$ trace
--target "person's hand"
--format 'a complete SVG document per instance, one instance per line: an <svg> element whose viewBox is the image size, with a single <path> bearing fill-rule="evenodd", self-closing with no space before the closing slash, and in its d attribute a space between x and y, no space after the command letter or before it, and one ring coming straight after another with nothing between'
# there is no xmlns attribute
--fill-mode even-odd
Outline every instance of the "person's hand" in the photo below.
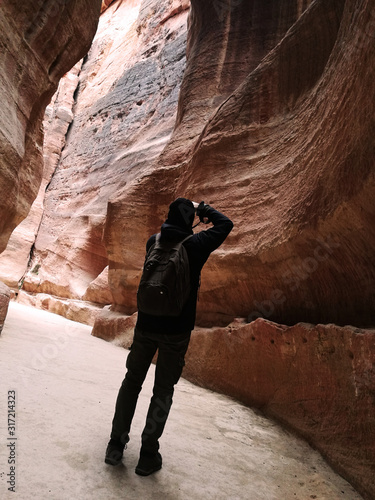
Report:
<svg viewBox="0 0 375 500"><path fill-rule="evenodd" d="M208 224L210 222L209 215L208 213L211 208L210 205L204 203L206 202L202 201L201 201L197 208L196 213L199 218L201 222Z"/></svg>

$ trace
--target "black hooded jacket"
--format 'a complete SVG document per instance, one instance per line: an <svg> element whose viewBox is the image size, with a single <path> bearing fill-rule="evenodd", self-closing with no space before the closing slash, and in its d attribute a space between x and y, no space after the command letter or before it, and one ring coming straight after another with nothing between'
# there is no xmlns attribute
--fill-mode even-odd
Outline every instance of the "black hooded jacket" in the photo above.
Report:
<svg viewBox="0 0 375 500"><path fill-rule="evenodd" d="M227 217L211 207L206 214L213 225L213 226L206 230L195 234L189 229L184 229L178 226L166 223L161 226L161 241L180 241L187 237L190 233L194 235L183 244L186 249L189 260L191 284L191 290L189 298L180 315L176 317L156 316L152 316L138 311L137 328L150 333L179 334L188 333L193 329L195 324L197 295L200 281L200 276L201 270L208 258L210 254L222 244L232 229L233 225L232 221ZM146 253L155 242L156 238L156 233L148 239L146 246Z"/></svg>

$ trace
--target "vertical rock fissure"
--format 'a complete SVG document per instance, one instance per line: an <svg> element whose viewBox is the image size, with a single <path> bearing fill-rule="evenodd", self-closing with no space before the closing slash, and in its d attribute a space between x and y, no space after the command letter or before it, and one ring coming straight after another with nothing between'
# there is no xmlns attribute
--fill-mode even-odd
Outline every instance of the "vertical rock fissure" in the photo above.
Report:
<svg viewBox="0 0 375 500"><path fill-rule="evenodd" d="M60 164L62 154L69 139L69 136L73 125L75 113L80 86L80 77L84 65L87 60L87 54L75 67L80 67L76 76L76 85L69 90L72 96L71 101L71 109L70 107L71 115L71 119L67 121L66 130L62 142L62 144L58 159L52 172L51 177L46 187L46 193L50 185L58 167ZM55 104L60 101L60 95L62 92L60 85L56 94ZM58 109L55 109L52 119L58 117ZM62 98L61 101L65 104L66 100ZM47 143L48 136L44 142ZM61 83L62 87L64 82ZM68 77L69 73L66 76Z"/></svg>
<svg viewBox="0 0 375 500"><path fill-rule="evenodd" d="M77 84L74 90L73 95L72 114L72 118L70 122L66 122L68 123L63 145L62 145L59 157L57 162L52 172L51 172L49 180L44 189L42 204L42 212L40 218L39 223L35 231L34 239L31 244L29 256L26 269L24 273L18 282L18 289L21 290L26 276L29 272L33 272L32 268L33 268L34 255L35 247L36 242L43 219L44 215L43 204L44 206L44 199L50 185L60 162L61 156L66 144L66 142L68 139L68 135L74 120L74 110L77 100L77 96L79 88L79 78L81 71L81 69L77 75L78 79ZM62 85L59 84L58 88L56 92L51 101L52 102L59 102L62 92ZM55 117L56 116L52 116L51 123ZM46 136L43 141L46 143ZM47 116L47 110L46 112L46 118ZM39 265L37 263L35 267ZM41 188L42 191L42 185Z"/></svg>
<svg viewBox="0 0 375 500"><path fill-rule="evenodd" d="M47 126L48 111L46 109L45 121L46 127L46 131L44 139L44 146L50 143L50 139L55 132L57 128L61 126L64 121L60 145L61 149L57 153L57 157L54 162L47 161L47 154L43 155L45 163L44 170L47 175L47 183L44 188L41 203L42 205L42 212L35 233L35 237L30 249L29 259L26 270L20 281L19 289L22 289L24 280L26 276L29 272L33 272L33 268L40 267L42 263L34 262L36 243L43 220L44 216L44 200L47 192L53 180L55 174L59 166L63 152L67 143L69 134L74 120L74 115L80 84L80 77L83 65L87 59L87 55L82 59L65 76L60 82L58 88L49 105L53 106L51 119L48 123L50 127ZM71 73L75 74L76 85L71 87L68 92L66 88L66 80L69 80ZM61 107L68 102L70 102L69 113L62 115L59 112L59 102ZM51 169L48 164L52 162ZM64 120L67 116L70 118ZM56 123L53 127L54 120ZM42 182L41 191L43 188Z"/></svg>
<svg viewBox="0 0 375 500"><path fill-rule="evenodd" d="M43 173L38 194L31 207L28 215L14 231L10 238L6 249L0 257L0 275L6 284L22 290L26 275L32 271L33 266L41 264L41 258L36 257L37 240L44 215L44 200L47 192L52 182L61 158L74 117L74 111L79 85L79 78L83 60L81 59L62 79L45 112L44 122ZM15 265L15 255L17 255L17 264Z"/></svg>

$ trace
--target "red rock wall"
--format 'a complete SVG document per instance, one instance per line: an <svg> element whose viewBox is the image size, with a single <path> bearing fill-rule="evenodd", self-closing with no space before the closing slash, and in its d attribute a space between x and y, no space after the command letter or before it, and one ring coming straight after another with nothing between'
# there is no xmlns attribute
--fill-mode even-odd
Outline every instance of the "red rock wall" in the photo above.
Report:
<svg viewBox="0 0 375 500"><path fill-rule="evenodd" d="M222 248L212 256L203 273L199 317L200 324L228 323L235 316L264 317L289 324L301 321L364 325L374 324L375 247L374 212L375 45L373 36L375 20L372 2L347 0L316 1L312 3L288 2L279 4L280 19L262 23L262 15L271 15L264 2L239 2L225 9L221 23L215 17L215 3L195 0L192 4L188 45L188 62L180 94L178 118L173 136L159 159L158 169L126 186L123 193L109 203L105 233L107 250L110 261L109 278L116 303L123 304L130 313L135 309L135 294L143 259L144 245L149 233L156 231L163 220L169 201L178 195L209 201L233 219L235 228ZM234 72L232 61L246 61Z"/></svg>
<svg viewBox="0 0 375 500"><path fill-rule="evenodd" d="M154 1L133 0L124 2L115 2L102 14L97 34L80 73L79 85L75 94L74 119L67 135L64 150L45 195L43 215L35 245L29 271L25 277L23 289L32 293L45 293L67 298L80 299L106 304L113 302L108 283L108 259L103 237L108 200L123 190L130 183L140 181L140 177L151 172L156 159L169 139L175 122L179 88L185 64L186 25L189 3L185 1L165 1L162 5ZM31 271L37 267L37 274Z"/></svg>
<svg viewBox="0 0 375 500"><path fill-rule="evenodd" d="M74 107L74 119L44 201L45 210L24 284L25 291L40 292L42 307L50 300L48 294L103 303L112 302L132 314L148 235L158 230L172 198L182 195L205 200L231 216L236 227L224 245L212 255L203 273L199 307L199 324L226 324L236 316L255 318L260 315L286 324L301 321L374 324L374 206L375 58L373 1L368 0L192 1L187 44L187 64L183 79L188 1L132 0L114 3L104 12L95 42L84 63ZM307 437L368 498L375 497L374 476L375 449L368 437L374 434L373 404L374 332L345 327L296 325L290 328L261 321L194 333L185 374L193 380L257 406ZM8 40L12 56L4 62L4 92L9 106L1 122L6 162L14 164L14 170L0 169L4 176L2 199L10 219L3 223L4 243L10 230L27 212L40 177L41 112L56 85L60 61L41 51L41 59L52 69L53 85L45 76L36 82L36 68L21 71L13 66L14 53L28 44L20 39L18 45ZM135 320L106 309L95 323L95 335L111 337L126 346ZM41 19L28 12L19 15L2 6L1 37L8 37L10 21ZM58 47L50 26L43 36L28 30L31 46ZM19 104L24 113L15 119L16 92L29 80L33 83ZM72 314L68 304L57 301L53 307L62 314ZM64 30L58 39L74 44ZM17 86L10 86L11 75L18 75ZM35 62L36 54L19 52ZM61 53L76 53L68 44ZM13 185L19 194L17 201L12 196Z"/></svg>
<svg viewBox="0 0 375 500"><path fill-rule="evenodd" d="M375 497L375 442L372 438L375 434L374 397L375 393L375 330L360 330L350 326L341 328L334 325L314 325L303 323L288 327L260 319L246 325L237 322L225 328L194 331L187 355L184 376L195 383L232 396L250 406L259 408L268 415L276 419L303 436L326 457L333 467L354 485L365 498L371 500Z"/></svg>
<svg viewBox="0 0 375 500"><path fill-rule="evenodd" d="M0 168L0 251L4 250L10 235L13 230L27 215L31 205L37 194L42 177L43 162L42 157L43 134L41 127L44 111L56 88L59 80L88 50L96 29L101 4L101 0L60 1L50 2L40 1L26 3L21 1L1 2L0 13L1 74L0 81L2 109L0 116L0 147L1 151Z"/></svg>
<svg viewBox="0 0 375 500"><path fill-rule="evenodd" d="M58 88L46 110L43 124L44 132L44 140L43 155L44 163L42 179L37 196L32 205L28 215L14 230L8 242L6 249L0 255L0 278L4 283L13 288L21 288L27 270L34 281L38 285L40 263L33 259L34 246L43 215L44 209L44 201L46 189L50 182L60 159L61 152L65 145L67 131L73 119L74 93L78 84L80 71L82 64L82 59L60 80Z"/></svg>

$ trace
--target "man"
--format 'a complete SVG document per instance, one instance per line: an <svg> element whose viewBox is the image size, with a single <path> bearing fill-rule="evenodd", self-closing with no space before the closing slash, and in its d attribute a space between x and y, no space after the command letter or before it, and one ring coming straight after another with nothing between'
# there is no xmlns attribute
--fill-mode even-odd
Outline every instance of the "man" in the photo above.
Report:
<svg viewBox="0 0 375 500"><path fill-rule="evenodd" d="M129 439L129 432L139 393L154 355L158 351L153 392L148 411L145 427L142 434L142 443L139 461L135 471L139 475L146 476L161 469L162 458L159 452L159 439L162 435L172 402L174 387L181 375L184 364L184 359L195 323L197 298L201 270L211 253L222 244L234 226L231 220L210 206L203 202L198 206L197 213L201 221L211 222L213 227L193 235L193 225L195 214L195 207L189 199L177 198L170 206L167 220L161 227L160 244L176 243L182 241L188 257L190 276L190 292L182 311L178 316L158 316L146 314L139 310L133 341L126 363L127 372L118 394L110 439L106 452L105 463L115 466L121 462L123 452ZM156 241L156 235L152 235L146 245L147 253Z"/></svg>

